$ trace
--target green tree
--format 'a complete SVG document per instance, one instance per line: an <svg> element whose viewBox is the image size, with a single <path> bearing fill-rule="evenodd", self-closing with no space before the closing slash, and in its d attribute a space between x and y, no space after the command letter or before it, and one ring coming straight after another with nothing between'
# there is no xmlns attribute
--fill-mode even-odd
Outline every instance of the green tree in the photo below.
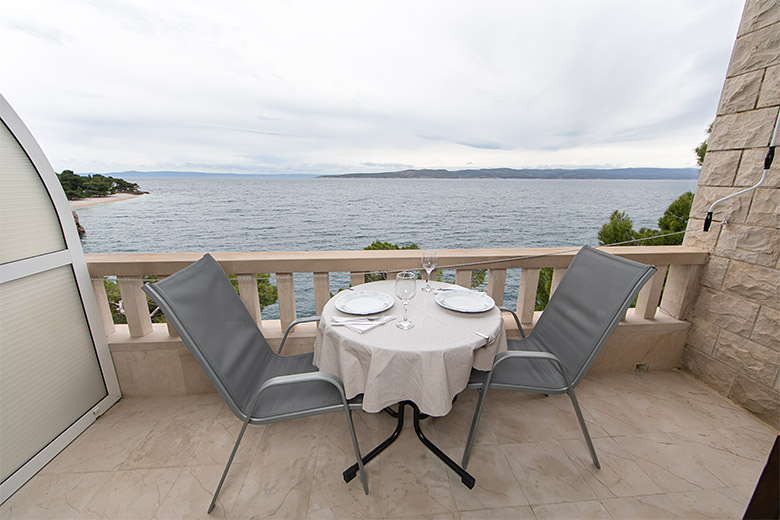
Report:
<svg viewBox="0 0 780 520"><path fill-rule="evenodd" d="M117 281L112 278L104 278L104 284L112 316L113 322L117 324L123 324L127 323L125 315L121 311L121 297ZM270 283L270 275L266 273L262 273L256 275L261 310L270 305L274 304L278 299L278 295L277 288ZM147 306L153 323L165 323L166 319L163 313L157 310L157 306L152 300L147 297ZM237 275L228 275L228 276L236 291L238 292ZM157 281L157 276L143 276L144 283L153 283Z"/></svg>
<svg viewBox="0 0 780 520"><path fill-rule="evenodd" d="M379 240L376 240L363 249L366 250L419 250L420 248L417 244L413 243L401 246L396 244ZM364 279L366 283L387 279L387 272L381 271L366 273Z"/></svg>
<svg viewBox="0 0 780 520"><path fill-rule="evenodd" d="M377 240L363 249L366 250L420 250L419 246L414 243L407 244L402 246L388 242ZM484 283L487 273L487 269L476 269L472 271L471 282L471 287L474 288L478 287ZM365 274L364 279L366 283L374 281L387 280L387 272L380 271ZM437 280L441 282L441 269L437 273Z"/></svg>
<svg viewBox="0 0 780 520"><path fill-rule="evenodd" d="M703 166L704 158L707 152L709 135L711 133L713 126L712 122L707 129L707 138L694 149L694 151L697 157L697 162L699 166Z"/></svg>
<svg viewBox="0 0 780 520"><path fill-rule="evenodd" d="M537 288L537 293L535 303L535 311L540 311L544 310L548 302L549 302L552 278L553 274L553 268L545 267L546 268L541 268L539 276L539 282Z"/></svg>
<svg viewBox="0 0 780 520"><path fill-rule="evenodd" d="M643 227L636 232L633 228L633 223L626 213L617 210L613 212L608 222L604 224L598 233L599 245L607 245L641 239L643 240L628 245L678 245L682 243L684 235L680 234L671 236L659 236L674 233L685 232L694 196L690 191L681 195L670 204L658 222L659 229L655 229Z"/></svg>
<svg viewBox="0 0 780 520"><path fill-rule="evenodd" d="M598 234L599 244L604 245L628 241L636 238L636 234L633 228L633 223L629 216L623 211L615 210L610 217L609 221L603 225Z"/></svg>
<svg viewBox="0 0 780 520"><path fill-rule="evenodd" d="M608 222L604 224L598 233L599 245L606 245L625 242L640 239L647 239L640 242L634 242L627 245L680 245L684 235L679 235L651 238L660 235L685 231L693 199L693 192L686 192L676 199L666 210L658 222L660 229L642 228L638 231L634 230L631 218L624 212L615 209ZM541 268L535 306L536 311L544 310L549 300L553 268Z"/></svg>
<svg viewBox="0 0 780 520"><path fill-rule="evenodd" d="M66 196L69 200L91 197L105 196L120 193L143 194L138 184L129 182L125 180L99 174L84 176L77 175L71 170L63 170L63 172L57 175Z"/></svg>

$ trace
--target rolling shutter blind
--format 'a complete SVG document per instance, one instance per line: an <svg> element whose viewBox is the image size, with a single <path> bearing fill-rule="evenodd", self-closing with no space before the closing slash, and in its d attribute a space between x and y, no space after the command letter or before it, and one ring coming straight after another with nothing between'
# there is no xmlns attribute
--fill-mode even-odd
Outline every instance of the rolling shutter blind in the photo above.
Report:
<svg viewBox="0 0 780 520"><path fill-rule="evenodd" d="M0 165L2 165L0 192L0 264L18 260L65 249L65 243L58 218L47 191L36 170L5 124L0 124Z"/></svg>
<svg viewBox="0 0 780 520"><path fill-rule="evenodd" d="M64 266L0 285L0 417L0 475L3 481L73 423L75 418L87 412L107 395L75 282L71 266Z"/></svg>
<svg viewBox="0 0 780 520"><path fill-rule="evenodd" d="M4 98L0 96L0 255L0 504L10 496L120 397L118 386L80 243L65 196L50 165L32 136Z"/></svg>

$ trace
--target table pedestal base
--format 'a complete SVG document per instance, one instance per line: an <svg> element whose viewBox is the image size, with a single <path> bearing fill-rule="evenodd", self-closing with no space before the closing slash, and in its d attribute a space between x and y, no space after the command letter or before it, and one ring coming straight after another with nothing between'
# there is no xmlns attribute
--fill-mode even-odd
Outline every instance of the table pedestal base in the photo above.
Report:
<svg viewBox="0 0 780 520"><path fill-rule="evenodd" d="M403 427L404 419L404 410L407 405L413 408L413 423L416 434L422 443L440 459L461 477L461 482L471 490L475 484L475 478L457 464L428 439L424 435L420 427L420 420L422 415L416 404L411 401L400 401L397 415L397 424L395 429L391 435L361 459L364 465L389 446L398 438ZM345 482L349 482L357 475L358 467L356 463L343 472L343 477Z"/></svg>

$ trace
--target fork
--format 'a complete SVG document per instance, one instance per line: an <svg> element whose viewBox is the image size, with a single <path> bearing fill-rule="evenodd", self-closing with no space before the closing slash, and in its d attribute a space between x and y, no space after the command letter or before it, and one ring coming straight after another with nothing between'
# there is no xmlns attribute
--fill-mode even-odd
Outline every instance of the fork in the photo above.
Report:
<svg viewBox="0 0 780 520"><path fill-rule="evenodd" d="M386 318L384 317L334 317L334 320L342 322L351 322L356 321L360 322L367 321L376 321Z"/></svg>
<svg viewBox="0 0 780 520"><path fill-rule="evenodd" d="M478 331L475 331L475 334L485 339L485 344L477 348L483 348L485 347L492 342L492 340L489 336L482 333Z"/></svg>

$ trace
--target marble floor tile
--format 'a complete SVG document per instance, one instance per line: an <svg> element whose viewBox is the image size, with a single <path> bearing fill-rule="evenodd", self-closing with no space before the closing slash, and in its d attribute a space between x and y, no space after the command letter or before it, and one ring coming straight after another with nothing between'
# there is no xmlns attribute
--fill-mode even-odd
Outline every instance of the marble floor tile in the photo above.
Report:
<svg viewBox="0 0 780 520"><path fill-rule="evenodd" d="M531 505L554 503L569 501L582 501L595 500L597 496L588 484L579 465L570 458L559 443L553 441L503 445L501 448L509 463L515 477L520 484Z"/></svg>
<svg viewBox="0 0 780 520"><path fill-rule="evenodd" d="M265 461L257 456L250 466L233 508L228 514L229 519L258 519L263 518L306 519L312 490L313 478L316 462L316 448L314 453L305 452L303 457L284 460L277 459Z"/></svg>
<svg viewBox="0 0 780 520"><path fill-rule="evenodd" d="M586 444L584 440L568 441L561 441L561 446L571 461L579 467L586 482L598 498L607 498L648 495L661 493L663 491L638 464L632 459L631 454L622 449L612 438L597 438L592 441L601 465L600 469L594 465Z"/></svg>
<svg viewBox="0 0 780 520"><path fill-rule="evenodd" d="M679 432L667 434L702 466L706 468L722 481L724 486L739 486L748 483L756 484L762 472L774 440L766 442L766 457L761 458L744 455L740 452L749 452L732 443L723 442L725 438L722 432Z"/></svg>
<svg viewBox="0 0 780 520"><path fill-rule="evenodd" d="M149 519L153 518L164 499L173 486L180 473L180 468L165 468L161 469L145 469L114 472L99 492L84 508L78 518L86 520L91 519L113 519L120 518Z"/></svg>
<svg viewBox="0 0 780 520"><path fill-rule="evenodd" d="M459 512L459 516L460 520L535 520L536 518L530 506L522 506L520 507L504 508L480 510L468 511L463 511Z"/></svg>
<svg viewBox="0 0 780 520"><path fill-rule="evenodd" d="M564 440L583 439L583 434L571 400L568 395L552 395L538 401L534 401L527 413L539 416L549 436L557 440ZM607 437L608 433L588 411L584 409L580 400L580 407L589 432L592 438Z"/></svg>
<svg viewBox="0 0 780 520"><path fill-rule="evenodd" d="M567 519L576 520L597 519L612 520L613 518L601 502L597 501L585 501L581 502L574 502L550 504L533 506L532 509L538 520L563 520Z"/></svg>
<svg viewBox="0 0 780 520"><path fill-rule="evenodd" d="M667 494L672 502L682 510L685 519L707 519L742 518L747 507L747 503L741 503L728 493L721 490L701 490L683 493L673 493Z"/></svg>
<svg viewBox="0 0 780 520"><path fill-rule="evenodd" d="M289 460L306 458L315 461L321 434L324 415L314 416L264 425L263 437L259 445L253 460L253 465L282 465Z"/></svg>
<svg viewBox="0 0 780 520"><path fill-rule="evenodd" d="M43 473L74 473L108 471L115 471L154 429L156 422L142 421L131 422L125 421L104 422L99 419L70 444L67 449L61 452L43 469Z"/></svg>
<svg viewBox="0 0 780 520"><path fill-rule="evenodd" d="M306 518L312 487L324 416L319 415L264 425L263 437L248 470L234 507L228 514L228 518Z"/></svg>
<svg viewBox="0 0 780 520"><path fill-rule="evenodd" d="M349 431L345 413L340 411L323 415L319 438L321 443L326 441L340 450L342 454L349 458L355 459L354 449ZM379 414L372 414L360 411L352 411L352 420L360 450L364 455L380 442L379 423Z"/></svg>
<svg viewBox="0 0 780 520"><path fill-rule="evenodd" d="M60 474L44 474L40 473L34 477L5 502L0 509L0 519L70 519L77 518L85 506L99 491L112 474L104 472L98 473Z"/></svg>
<svg viewBox="0 0 780 520"><path fill-rule="evenodd" d="M217 465L226 463L234 447L237 437L244 423L232 414L228 415L219 415L208 423L198 437L198 444L195 448L193 458L189 460L189 465ZM251 462L263 437L266 425L248 425L241 440L234 459L235 463Z"/></svg>
<svg viewBox="0 0 780 520"><path fill-rule="evenodd" d="M0 520L22 518L206 518L229 519L270 518L329 519L333 518L454 520L503 518L740 518L748 504L777 432L682 373L649 371L626 374L601 374L586 378L576 390L603 468L595 469L568 397L490 390L468 470L476 479L476 487L470 491L446 465L419 442L409 412L399 439L366 466L370 493L365 496L359 477L345 484L341 473L356 459L343 412L248 428L213 514L205 513L241 425L217 395L122 399L0 507ZM425 434L459 463L465 444L478 393L464 390L447 416L422 420ZM385 413L373 414L356 411L352 414L362 453L366 453L393 432L397 421Z"/></svg>
<svg viewBox="0 0 780 520"><path fill-rule="evenodd" d="M381 453L376 460L381 463L381 470L384 480L383 497L386 517L391 518L437 514L450 514L457 511L447 472L452 471L423 445L410 449Z"/></svg>
<svg viewBox="0 0 780 520"><path fill-rule="evenodd" d="M121 470L187 466L196 462L197 449L203 439L203 434L207 426L204 420L187 420L172 419L156 423L149 433L129 455L120 466Z"/></svg>
<svg viewBox="0 0 780 520"><path fill-rule="evenodd" d="M631 497L625 497L610 499L605 499L601 502L614 519L641 519L670 520L685 519L683 511L666 495L660 494L658 495L650 495Z"/></svg>
<svg viewBox="0 0 780 520"><path fill-rule="evenodd" d="M150 397L124 397L99 418L103 422L116 422L129 423L139 421L155 421L166 420L200 410L198 403L205 400L210 403L213 398L208 395L186 395L182 396Z"/></svg>
<svg viewBox="0 0 780 520"><path fill-rule="evenodd" d="M354 455L346 454L342 448L326 439L322 441L318 451L307 518L311 519L338 520L347 518L354 519L377 519L385 517L384 484L385 480L382 473L382 466L376 459L365 466L369 488L369 494L365 495L359 472L353 480L348 483L343 480L342 472L357 461Z"/></svg>
<svg viewBox="0 0 780 520"><path fill-rule="evenodd" d="M667 493L724 487L723 483L709 470L695 459L685 447L675 444L674 439L667 434L660 433L635 436L614 437L614 439L626 452L631 453L633 459L663 491Z"/></svg>
<svg viewBox="0 0 780 520"><path fill-rule="evenodd" d="M629 396L624 397L617 394L609 396L597 396L579 399L581 406L591 419L587 423L588 425L595 424L602 428L611 436L634 435L648 433L662 432L661 428L656 422L654 417L646 415L634 407Z"/></svg>
<svg viewBox="0 0 780 520"><path fill-rule="evenodd" d="M704 432L697 431L691 432L677 432L674 437L685 439L751 461L765 463L768 458L778 433L774 430L762 424L756 424L756 427L750 428L741 427L741 428L722 427Z"/></svg>
<svg viewBox="0 0 780 520"><path fill-rule="evenodd" d="M443 449L452 448L461 448L465 446L475 409L478 393L474 391L469 390L459 393L451 411L446 416L429 418L434 427L438 440L438 446ZM495 444L495 437L490 435L489 428L480 429L480 434L477 440L477 444Z"/></svg>
<svg viewBox="0 0 780 520"><path fill-rule="evenodd" d="M509 444L544 441L550 438L548 426L534 410L538 408L534 401L529 400L518 403L509 401L491 401L489 392L483 412L477 434L479 439L483 425L487 424L494 434L498 444Z"/></svg>
<svg viewBox="0 0 780 520"><path fill-rule="evenodd" d="M218 497L215 507L211 514L206 513L224 469L224 465L193 466L181 468L175 482L155 513L154 518L162 520L171 519L226 519L228 513L232 510L249 468L249 464L233 462Z"/></svg>
<svg viewBox="0 0 780 520"><path fill-rule="evenodd" d="M458 510L463 511L499 508L511 508L528 505L528 500L523 492L522 487L517 481L503 452L498 446L474 446L467 470L476 480L474 489L468 489L461 481L459 476L454 471L448 471L449 480ZM462 457L463 449L451 453L459 464Z"/></svg>

